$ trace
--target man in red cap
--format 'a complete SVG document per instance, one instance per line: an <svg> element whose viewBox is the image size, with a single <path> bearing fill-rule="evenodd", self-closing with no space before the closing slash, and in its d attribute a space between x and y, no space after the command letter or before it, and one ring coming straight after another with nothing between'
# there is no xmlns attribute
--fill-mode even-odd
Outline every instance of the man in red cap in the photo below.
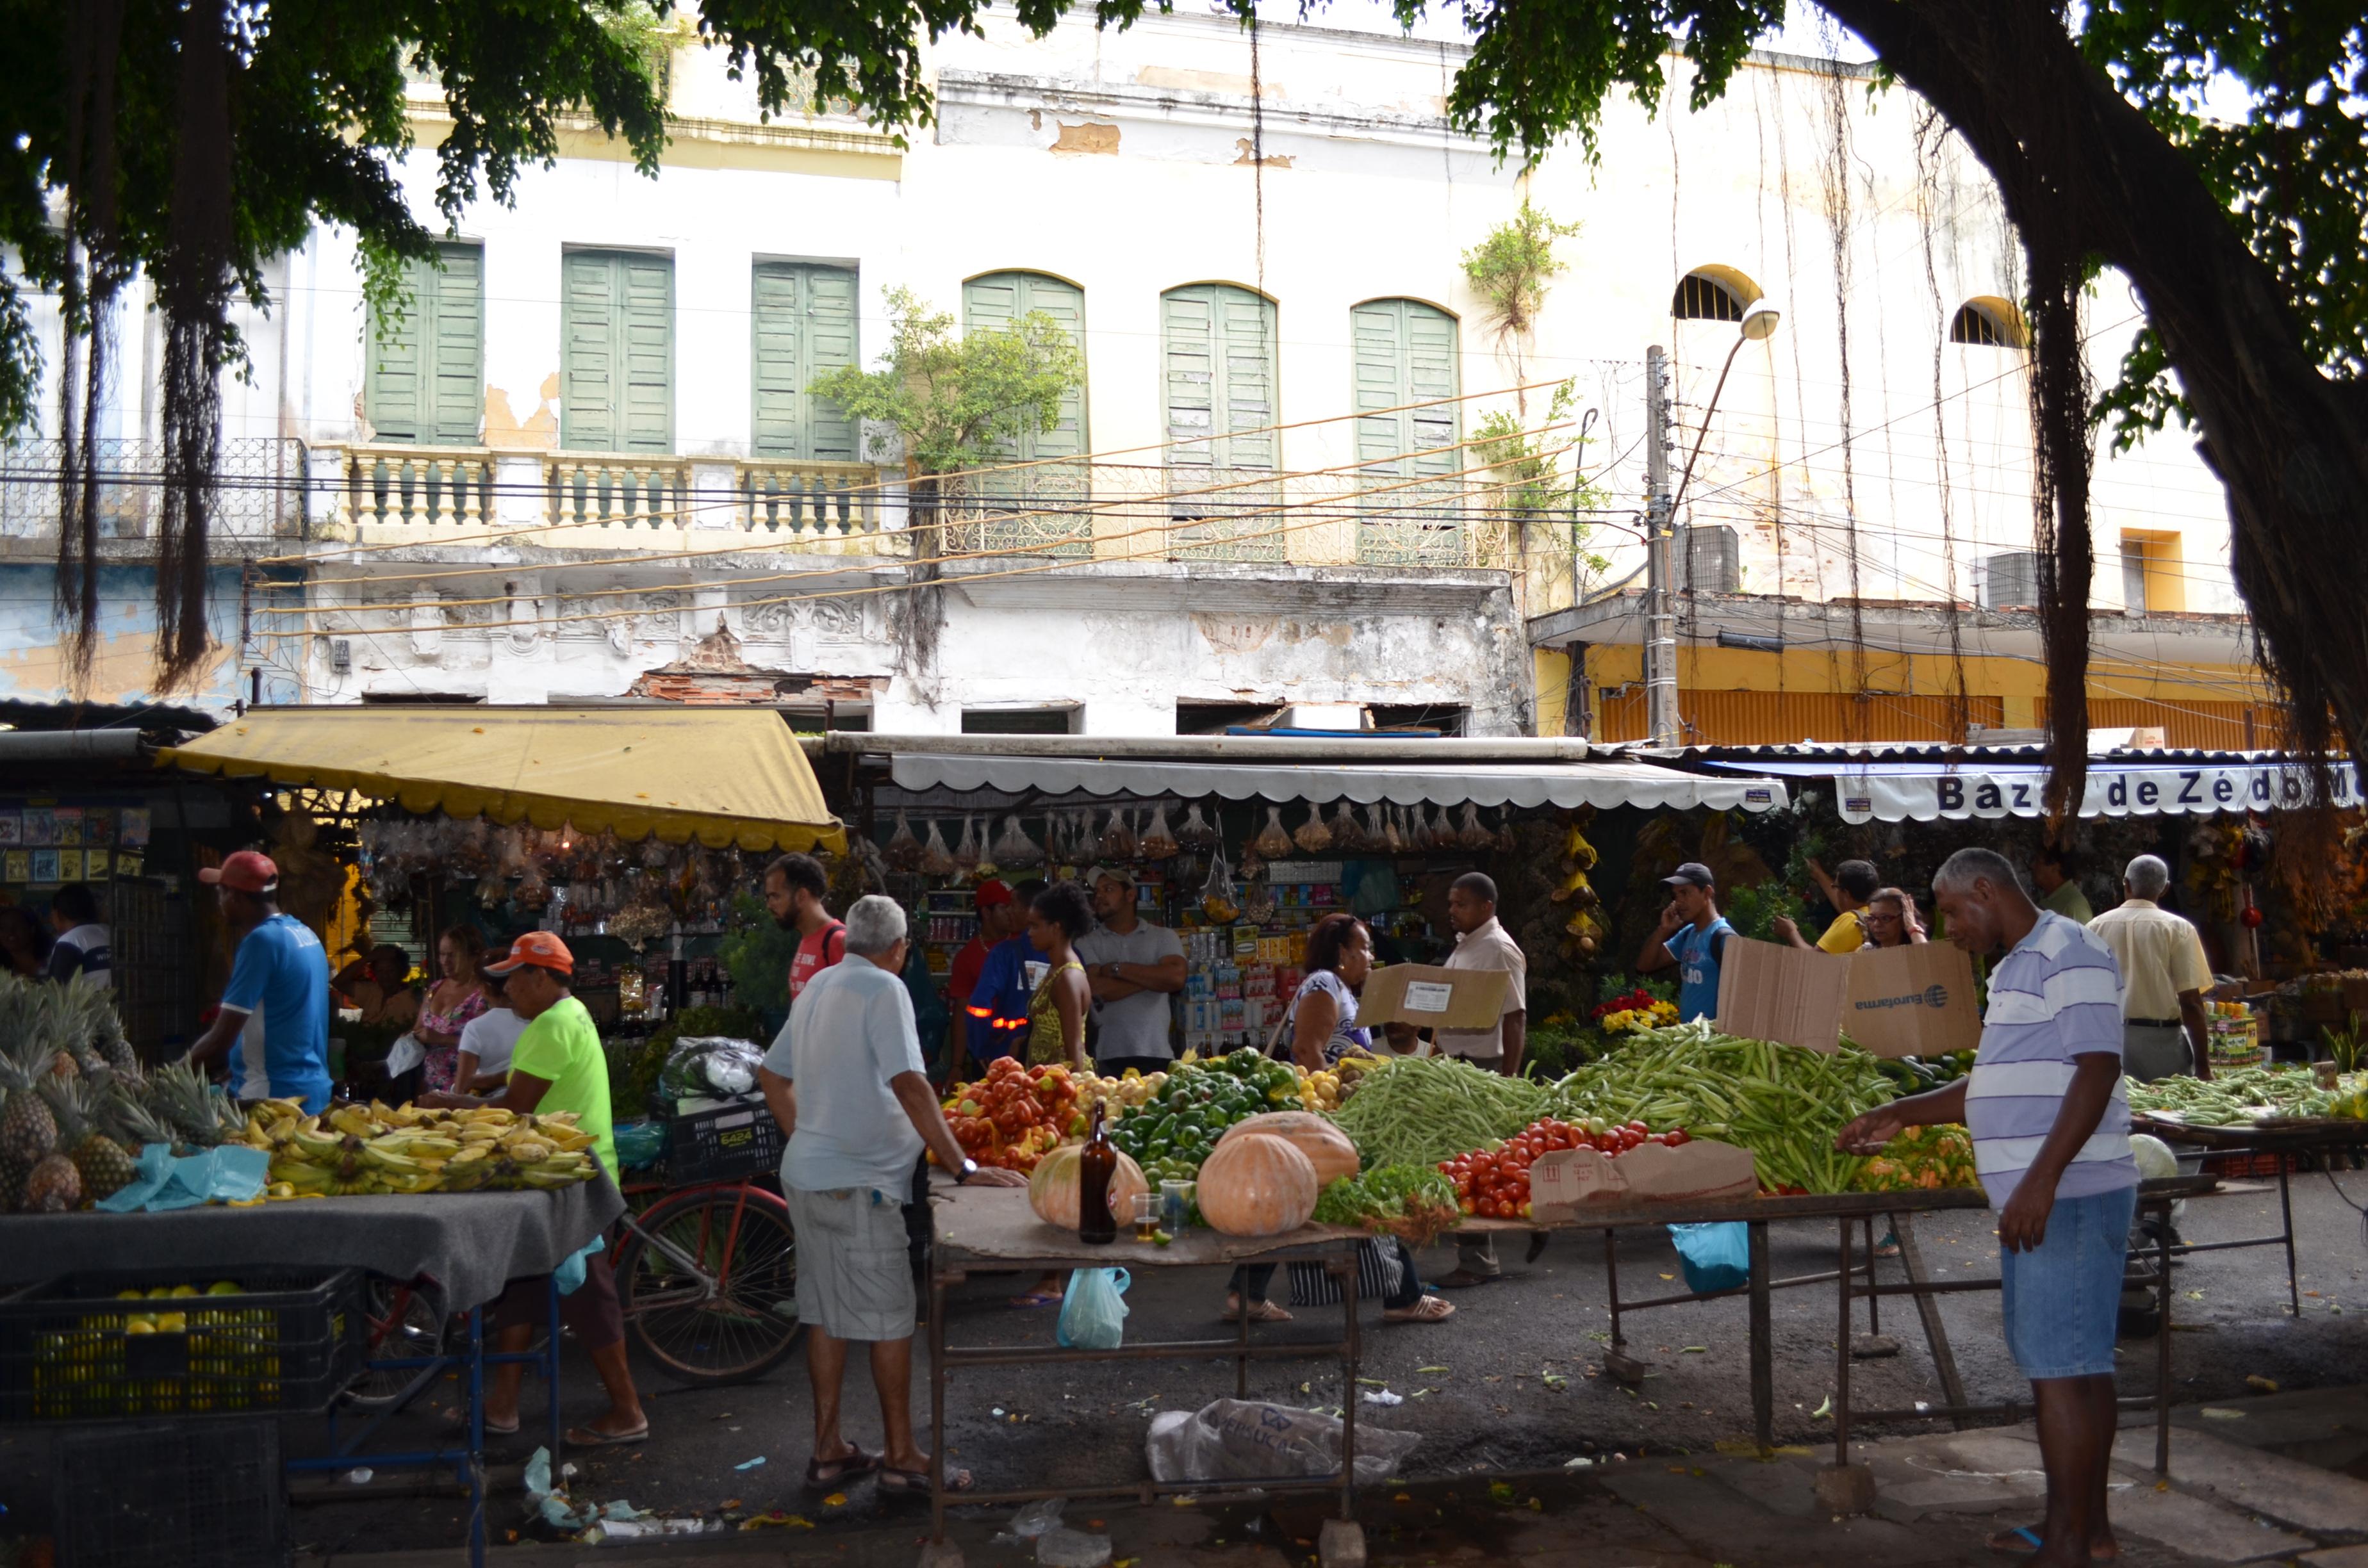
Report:
<svg viewBox="0 0 2368 1568"><path fill-rule="evenodd" d="M984 1020L973 1016L969 1004L991 949L1017 931L1025 919L1009 886L998 879L982 881L973 893L978 925L975 936L958 952L951 966L946 990L951 1018L947 1062L947 1082L962 1081L968 1070L968 1059L991 1047L990 1031Z"/></svg>
<svg viewBox="0 0 2368 1568"><path fill-rule="evenodd" d="M317 936L303 923L279 911L276 899L279 875L275 863L258 852L244 849L229 856L219 868L200 869L199 881L215 887L226 926L240 937L233 969L215 1017L188 1054L191 1065L207 1067L238 1043L237 1058L231 1063L232 1094L242 1100L278 1097L300 1100L308 1114L326 1109L332 1086L327 1066L329 973L325 952Z"/></svg>
<svg viewBox="0 0 2368 1568"><path fill-rule="evenodd" d="M598 1033L586 1007L571 994L572 953L557 935L537 930L517 937L504 960L483 966L488 975L503 977L509 1006L529 1023L512 1048L510 1076L503 1090L484 1097L444 1091L421 1096L418 1104L462 1108L492 1105L517 1112L575 1113L578 1129L591 1136L603 1167L613 1178L617 1174L607 1065ZM608 1413L588 1426L564 1434L570 1447L584 1448L636 1443L650 1432L628 1364L621 1311L607 1257L589 1257L584 1285L560 1297L561 1317L590 1356L612 1403ZM513 1280L493 1310L499 1350L523 1353L543 1314L546 1291L542 1279ZM517 1431L523 1362L504 1362L495 1368L484 1408L487 1432L506 1435Z"/></svg>

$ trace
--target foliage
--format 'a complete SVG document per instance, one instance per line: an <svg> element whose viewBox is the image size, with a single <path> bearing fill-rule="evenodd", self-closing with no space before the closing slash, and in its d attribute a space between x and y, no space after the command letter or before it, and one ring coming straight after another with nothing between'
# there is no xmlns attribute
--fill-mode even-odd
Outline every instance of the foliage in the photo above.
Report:
<svg viewBox="0 0 2368 1568"><path fill-rule="evenodd" d="M1773 880L1762 884L1725 890L1721 912L1739 935L1760 941L1777 941L1773 926L1774 919L1781 915L1799 922L1805 915L1805 902L1781 882Z"/></svg>
<svg viewBox="0 0 2368 1568"><path fill-rule="evenodd" d="M1585 549L1592 527L1577 520L1579 514L1600 510L1609 500L1605 492L1585 475L1584 461L1588 440L1585 423L1575 435L1568 427L1577 394L1575 379L1562 382L1553 393L1543 425L1533 431L1514 410L1491 409L1476 422L1472 448L1476 465L1490 471L1497 488L1493 508L1521 521L1549 522L1556 513L1568 516L1567 554L1593 574L1608 570L1608 558ZM1559 551L1565 540L1542 529L1531 537L1531 547ZM1566 450L1570 463L1566 483L1559 465Z"/></svg>
<svg viewBox="0 0 2368 1568"><path fill-rule="evenodd" d="M734 897L729 927L718 942L717 955L732 977L739 995L759 1001L768 1012L777 999L786 1001L789 974L799 937L794 932L782 928L759 899L744 892Z"/></svg>
<svg viewBox="0 0 2368 1568"><path fill-rule="evenodd" d="M1464 253L1462 262L1468 282L1486 303L1489 325L1499 340L1525 340L1532 334L1552 279L1567 268L1554 252L1556 240L1578 234L1581 224L1557 222L1525 199L1517 214L1490 232L1479 245Z"/></svg>
<svg viewBox="0 0 2368 1568"><path fill-rule="evenodd" d="M891 345L877 371L845 367L815 381L807 391L839 404L850 417L890 423L904 437L907 460L922 473L947 473L995 462L1023 432L1051 430L1059 420L1062 399L1084 384L1083 356L1066 329L1044 312L1030 312L1011 324L958 334L952 314L930 312L912 291L898 285L883 291L892 325Z"/></svg>

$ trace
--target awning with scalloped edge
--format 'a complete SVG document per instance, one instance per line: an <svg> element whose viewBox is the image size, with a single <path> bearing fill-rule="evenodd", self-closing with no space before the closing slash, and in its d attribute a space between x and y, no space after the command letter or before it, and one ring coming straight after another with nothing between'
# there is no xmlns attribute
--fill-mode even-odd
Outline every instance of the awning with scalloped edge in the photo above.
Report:
<svg viewBox="0 0 2368 1568"><path fill-rule="evenodd" d="M827 809L805 756L780 715L769 710L697 708L564 709L410 708L372 706L257 709L185 745L160 753L158 763L230 778L267 777L285 785L351 790L399 802L405 810L556 828L565 822L586 833L609 830L628 840L645 837L757 851L845 847L844 830Z"/></svg>

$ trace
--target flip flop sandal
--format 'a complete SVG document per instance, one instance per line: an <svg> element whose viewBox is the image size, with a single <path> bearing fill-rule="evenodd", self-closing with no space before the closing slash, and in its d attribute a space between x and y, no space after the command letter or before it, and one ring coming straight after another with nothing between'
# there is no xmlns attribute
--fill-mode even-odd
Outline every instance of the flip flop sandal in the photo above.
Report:
<svg viewBox="0 0 2368 1568"><path fill-rule="evenodd" d="M1252 1323L1276 1324L1294 1321L1292 1314L1286 1310L1267 1300L1260 1300L1248 1310ZM1234 1309L1221 1314L1221 1321L1227 1324L1236 1324L1241 1321L1242 1308L1237 1304Z"/></svg>
<svg viewBox="0 0 2368 1568"><path fill-rule="evenodd" d="M1440 1323L1454 1315L1457 1310L1453 1304L1435 1296L1425 1295L1408 1308L1385 1310L1383 1315L1384 1323Z"/></svg>
<svg viewBox="0 0 2368 1568"><path fill-rule="evenodd" d="M453 1407L443 1412L440 1418L443 1426L452 1430L465 1430L469 1422L465 1407ZM517 1419L505 1426L487 1420L484 1426L484 1435L489 1437L515 1436L520 1431L521 1423Z"/></svg>
<svg viewBox="0 0 2368 1568"><path fill-rule="evenodd" d="M1064 1300L1062 1293L1031 1291L1009 1300L1008 1305L1018 1310L1030 1310L1060 1305Z"/></svg>
<svg viewBox="0 0 2368 1568"><path fill-rule="evenodd" d="M868 1453L859 1449L842 1459L827 1461L811 1458L805 1472L804 1483L808 1490L826 1490L872 1472L881 1467L884 1456Z"/></svg>
<svg viewBox="0 0 2368 1568"><path fill-rule="evenodd" d="M1994 1553L2009 1556L2028 1556L2035 1553L2044 1542L2035 1527L2018 1527L2003 1533L2028 1544L2000 1545L1995 1540L1987 1542L1987 1549ZM2118 1549L2112 1556L2098 1557L2091 1553L2090 1560L2096 1562L2111 1562L2118 1561Z"/></svg>
<svg viewBox="0 0 2368 1568"><path fill-rule="evenodd" d="M882 1494L928 1495L931 1491L931 1478L927 1471L904 1471L882 1465L876 1487ZM953 1469L946 1472L945 1488L949 1493L967 1492L975 1486L975 1478L966 1470Z"/></svg>
<svg viewBox="0 0 2368 1568"><path fill-rule="evenodd" d="M632 1433L616 1434L604 1433L592 1428L569 1428L564 1435L564 1442L570 1448L589 1449L636 1444L647 1441L650 1436L650 1427L646 1423Z"/></svg>

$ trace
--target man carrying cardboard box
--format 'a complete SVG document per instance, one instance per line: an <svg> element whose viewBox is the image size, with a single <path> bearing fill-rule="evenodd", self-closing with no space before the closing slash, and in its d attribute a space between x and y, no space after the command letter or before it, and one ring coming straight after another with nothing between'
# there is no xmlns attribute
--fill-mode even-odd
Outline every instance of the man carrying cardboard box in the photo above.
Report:
<svg viewBox="0 0 2368 1568"><path fill-rule="evenodd" d="M1993 971L1978 1053L1971 1075L1939 1090L1893 1102L1853 1120L1837 1136L1849 1153L1873 1154L1907 1127L1964 1121L1971 1130L1978 1174L1998 1215L2003 1329L2009 1351L2032 1385L2048 1500L2044 1521L1992 1537L1994 1551L2031 1553L2037 1568L2073 1568L2119 1552L2105 1513L2107 1479L2116 1425L2113 1356L2126 1246L2138 1187L2123 1085L2122 981L2111 949L2084 926L2033 904L2002 856L1971 847L1953 854L1933 880L1952 943L1973 954L2003 953Z"/></svg>

